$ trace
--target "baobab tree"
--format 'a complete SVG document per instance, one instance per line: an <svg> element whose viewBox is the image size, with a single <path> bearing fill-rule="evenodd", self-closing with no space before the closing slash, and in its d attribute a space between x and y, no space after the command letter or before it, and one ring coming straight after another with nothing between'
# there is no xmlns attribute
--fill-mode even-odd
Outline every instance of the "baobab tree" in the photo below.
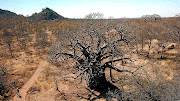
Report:
<svg viewBox="0 0 180 101"><path fill-rule="evenodd" d="M77 94L77 96L88 100L94 100L97 98L105 97L108 101L112 99L112 98L116 98L118 100L125 100L123 95L123 91L114 85L112 84L113 80L113 75L112 70L113 70L120 73L127 73L133 76L134 78L134 74L143 66L132 69L123 69L117 65L115 64L120 63L122 66L125 65L127 61L131 62L133 61L131 58L130 51L131 49L130 40L128 40L128 33L125 32L127 32L122 26L118 28L114 28L116 31L115 35L111 35L109 36L104 34L108 34L109 30L104 31L104 28L105 30L107 26L96 22L95 26L93 21L92 23L86 23L85 26L86 24L88 28L89 29L85 30L87 28L82 28L80 29L84 32L79 35L75 36L69 40L69 44L64 47L63 48L64 44L60 45L60 47L58 47L58 52L56 49L56 53L52 56L53 61L59 59L63 62L69 62L72 66L66 68L70 71L68 74L76 74L76 76L71 78L77 79L80 78L80 84L84 79L88 88L87 89L92 92L91 93L91 94L96 96L97 97L91 99L92 96L89 95L88 97L83 97ZM110 77L110 80L107 79L105 75L106 75L105 71L106 69L110 69L109 73ZM152 94L147 92L147 93L151 99L156 99L151 95ZM93 92L96 91L100 93L100 95L97 95ZM74 63L78 65L73 65ZM83 40L86 39L86 41Z"/></svg>

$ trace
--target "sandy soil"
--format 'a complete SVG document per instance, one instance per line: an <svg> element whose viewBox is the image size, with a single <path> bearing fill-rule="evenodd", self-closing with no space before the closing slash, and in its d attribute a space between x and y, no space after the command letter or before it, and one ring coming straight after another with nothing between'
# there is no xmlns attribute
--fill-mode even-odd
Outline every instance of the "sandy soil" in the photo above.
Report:
<svg viewBox="0 0 180 101"><path fill-rule="evenodd" d="M41 73L42 69L43 71L43 67L45 67L48 63L48 62L44 60L40 62L38 67L35 72L29 80L29 81L25 83L22 87L22 88L19 89L19 92L22 98L19 98L16 94L16 97L15 95L13 101L25 101L26 94L27 92L34 82L38 77Z"/></svg>

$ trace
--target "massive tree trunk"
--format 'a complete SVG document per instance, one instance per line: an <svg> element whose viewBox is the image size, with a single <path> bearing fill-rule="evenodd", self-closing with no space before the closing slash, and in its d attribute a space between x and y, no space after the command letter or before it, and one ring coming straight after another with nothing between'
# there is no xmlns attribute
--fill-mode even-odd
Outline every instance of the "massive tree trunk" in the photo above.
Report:
<svg viewBox="0 0 180 101"><path fill-rule="evenodd" d="M86 82L88 87L92 90L96 91L100 93L100 96L98 97L104 97L108 100L112 100L110 99L115 98L119 101L119 100L123 100L122 94L121 93L122 91L117 87L111 83L106 79L104 70L100 70L100 71L95 70L93 71L88 71L86 74Z"/></svg>

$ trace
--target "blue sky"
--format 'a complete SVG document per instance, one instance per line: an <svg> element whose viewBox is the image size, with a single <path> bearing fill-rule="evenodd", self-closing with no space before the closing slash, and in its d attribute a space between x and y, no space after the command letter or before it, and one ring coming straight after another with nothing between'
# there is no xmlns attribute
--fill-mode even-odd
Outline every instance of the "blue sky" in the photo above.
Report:
<svg viewBox="0 0 180 101"><path fill-rule="evenodd" d="M170 17L175 15L176 14L180 13L180 0L0 0L0 8L12 11L18 14L29 15L36 12L40 12L43 8L48 7L52 9L61 15L66 17L73 18L82 18L86 15L92 12L100 12L104 14L106 18L113 16L114 18L129 17L141 17L142 15L149 14L158 14L164 17Z"/></svg>

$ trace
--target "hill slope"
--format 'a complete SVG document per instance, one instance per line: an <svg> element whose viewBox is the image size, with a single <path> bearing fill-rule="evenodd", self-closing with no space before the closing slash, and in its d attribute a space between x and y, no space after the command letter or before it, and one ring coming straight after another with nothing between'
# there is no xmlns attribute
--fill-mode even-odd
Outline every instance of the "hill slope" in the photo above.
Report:
<svg viewBox="0 0 180 101"><path fill-rule="evenodd" d="M6 10L0 9L0 16L1 20L3 18L9 18L7 19L12 18L23 17L21 15L17 15L16 13Z"/></svg>

